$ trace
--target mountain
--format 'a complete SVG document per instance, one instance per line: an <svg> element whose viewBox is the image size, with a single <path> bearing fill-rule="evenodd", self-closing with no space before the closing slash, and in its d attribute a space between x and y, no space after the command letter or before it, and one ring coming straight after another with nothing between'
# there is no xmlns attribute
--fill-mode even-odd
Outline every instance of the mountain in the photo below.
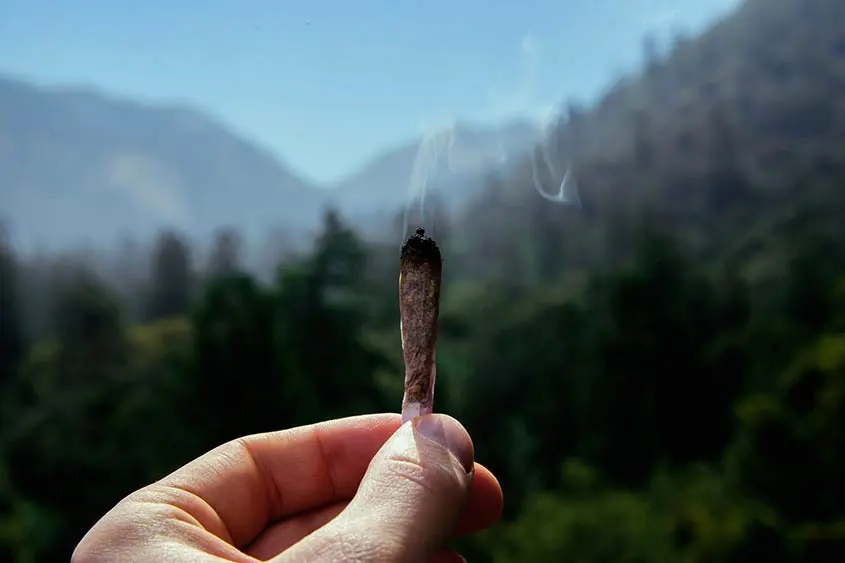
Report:
<svg viewBox="0 0 845 563"><path fill-rule="evenodd" d="M500 125L488 126L459 122L430 135L417 138L380 153L359 169L331 188L332 199L345 214L356 219L376 213L391 213L401 210L415 193L424 186L427 193L437 193L448 206L457 206L469 199L480 185L485 175L501 166L506 166L515 156L528 151L539 138L538 126L525 120L514 120Z"/></svg>
<svg viewBox="0 0 845 563"><path fill-rule="evenodd" d="M731 225L751 229L761 215L774 222L788 216L794 199L815 192L843 166L845 77L845 3L834 0L747 0L741 7L696 38L679 37L669 53L651 51L640 72L621 79L590 107L568 106L563 121L543 140L543 159L527 158L541 137L535 124L518 120L489 126L460 122L434 136L413 139L383 151L334 186L313 186L280 160L207 115L185 106L141 104L78 88L47 89L0 77L0 216L11 218L14 236L25 244L41 239L55 245L83 239L113 241L120 232L150 233L160 225L173 224L198 237L225 224L235 226L252 239L281 227L294 235L317 227L322 208L330 202L364 234L392 231L392 220L423 185L451 210L455 238L467 252L483 258L487 248L516 246L523 232L532 242L521 245L552 257L565 251L588 262L606 254L608 245L630 246L632 238L619 226L647 205L659 207L660 220L702 232L720 230L738 246L753 235L734 235ZM564 171L571 167L578 206L561 206L536 192L557 193ZM777 199L779 213L754 214Z"/></svg>
<svg viewBox="0 0 845 563"><path fill-rule="evenodd" d="M524 272L529 280L535 267L545 275L568 267L625 258L634 244L633 229L644 222L682 234L706 256L718 255L747 265L746 274L755 279L788 272L777 237L761 233L785 233L803 228L845 237L845 151L845 3L840 0L746 0L739 8L697 37L679 37L670 52L647 57L640 72L622 78L590 107L571 106L545 147L559 171L570 165L581 205L565 206L547 202L536 193L530 160L520 159L500 178L492 178L456 222L455 236L466 250L462 265L479 270L489 252L512 256L502 270Z"/></svg>
<svg viewBox="0 0 845 563"><path fill-rule="evenodd" d="M369 224L374 232L387 230L386 218L407 206L412 178L423 179L427 193L438 193L447 205L454 207L466 202L483 183L483 177L529 149L538 139L537 126L520 119L492 127L463 123L385 150L337 185L323 187L309 183L271 153L254 144L209 115L185 105L140 103L85 88L45 88L0 75L0 217L11 222L15 238L25 246L61 247L87 241L111 241L123 233L145 237L168 225L205 240L219 226L235 226L252 240L280 227L295 236L314 229L325 206L330 203L358 224Z"/></svg>
<svg viewBox="0 0 845 563"><path fill-rule="evenodd" d="M254 145L208 115L181 105L148 105L113 97L85 88L43 88L0 75L0 214L11 221L16 238L23 244L42 244L52 247L87 240L113 240L119 233L128 232L144 236L167 224L199 237L223 225L241 228L248 235L281 225L299 232L316 226L326 196L263 148Z"/></svg>

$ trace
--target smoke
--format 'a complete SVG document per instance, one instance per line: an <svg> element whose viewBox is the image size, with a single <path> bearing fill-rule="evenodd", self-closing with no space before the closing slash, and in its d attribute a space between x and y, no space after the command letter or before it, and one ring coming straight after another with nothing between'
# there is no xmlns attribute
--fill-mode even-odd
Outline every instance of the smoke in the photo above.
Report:
<svg viewBox="0 0 845 563"><path fill-rule="evenodd" d="M581 206L570 164L560 170L555 166L556 156L560 154L555 133L561 124L558 107L536 103L535 94L540 52L539 42L529 33L522 38L520 45L519 79L513 91L501 97L493 88L488 90L488 109L491 114L509 116L528 115L533 117L536 124L535 147L530 153L532 185L539 196L553 204ZM426 195L433 181L444 174L464 174L498 169L510 160L503 133L500 129L493 147L476 147L466 143L462 144L458 134L458 120L451 117L434 124L424 123L421 138L408 184L403 226L403 239L407 236L411 217L431 230L436 237L435 217L426 218Z"/></svg>
<svg viewBox="0 0 845 563"><path fill-rule="evenodd" d="M559 204L572 204L581 207L581 201L572 174L572 165L568 165L561 175L554 165L555 158L549 153L559 154L558 137L555 133L561 125L561 118L558 108L552 107L546 113L540 123L540 141L537 148L531 152L532 183L538 194L547 201ZM557 193L551 193L545 185L553 186L557 178L561 178L557 186ZM547 179L545 183L542 179L544 174Z"/></svg>
<svg viewBox="0 0 845 563"><path fill-rule="evenodd" d="M454 144L455 121L451 120L444 126L429 128L425 128L416 154L407 189L408 202L405 208L403 224L403 238L408 235L409 221L415 203L419 223L425 223L426 210L425 206L426 192L431 181L437 173L441 155L450 155ZM430 227L433 235L436 227L433 223Z"/></svg>

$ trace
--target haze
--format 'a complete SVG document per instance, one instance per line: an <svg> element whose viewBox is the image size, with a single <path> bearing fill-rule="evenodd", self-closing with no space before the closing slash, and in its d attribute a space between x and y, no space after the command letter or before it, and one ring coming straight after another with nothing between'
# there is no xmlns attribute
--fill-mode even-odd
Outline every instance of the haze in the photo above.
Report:
<svg viewBox="0 0 845 563"><path fill-rule="evenodd" d="M0 0L0 72L51 85L83 85L138 100L180 100L216 115L244 135L268 147L301 174L319 182L336 182L387 147L417 135L425 124L451 118L494 124L518 115L537 116L549 106L571 97L591 99L614 78L640 60L642 34L651 31L664 38L681 29L695 32L736 5L736 0L688 0L681 8L672 0L527 0L523 2L372 0L354 2L310 0L236 2L216 0L201 3L155 0L133 4L103 0Z"/></svg>

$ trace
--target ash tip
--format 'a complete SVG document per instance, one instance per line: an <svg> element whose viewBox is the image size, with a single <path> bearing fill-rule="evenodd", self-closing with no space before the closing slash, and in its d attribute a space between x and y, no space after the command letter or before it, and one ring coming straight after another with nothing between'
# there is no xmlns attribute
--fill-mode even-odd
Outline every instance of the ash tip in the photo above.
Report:
<svg viewBox="0 0 845 563"><path fill-rule="evenodd" d="M419 227L404 243L401 250L401 261L410 260L416 262L441 264L441 256L440 251L435 241L431 238L425 235L425 228Z"/></svg>

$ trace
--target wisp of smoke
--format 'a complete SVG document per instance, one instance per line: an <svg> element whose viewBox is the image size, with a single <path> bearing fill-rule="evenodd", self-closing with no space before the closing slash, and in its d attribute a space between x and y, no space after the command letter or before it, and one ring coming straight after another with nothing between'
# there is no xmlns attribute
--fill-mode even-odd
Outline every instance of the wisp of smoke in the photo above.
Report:
<svg viewBox="0 0 845 563"><path fill-rule="evenodd" d="M434 179L444 173L459 175L483 171L502 165L508 158L499 132L495 151L487 147L478 148L463 146L458 139L457 120L449 119L442 125L425 128L417 150L407 190L407 202L404 215L403 237L408 235L409 224L412 211L416 213L421 222L428 222L428 229L436 236L435 217L431 217L431 221L426 221L425 212L425 202L427 191Z"/></svg>
<svg viewBox="0 0 845 563"><path fill-rule="evenodd" d="M531 152L532 174L532 182L535 189L542 198L552 203L565 204L574 204L580 208L581 202L574 181L571 177L571 165L567 166L559 183L556 194L546 190L540 178L541 172L541 166L545 166L552 179L559 177L559 171L555 170L554 162L555 158L549 155L553 148L557 154L557 137L555 133L560 125L560 118L557 108L552 108L545 115L541 122L540 129L540 137L538 149ZM538 162L537 153L539 152L542 162Z"/></svg>
<svg viewBox="0 0 845 563"><path fill-rule="evenodd" d="M495 151L462 147L458 136L457 121L453 118L438 126L425 127L418 148L407 189L407 202L404 212L402 240L407 237L412 212L420 223L428 223L427 228L436 237L435 217L426 222L425 198L431 183L437 175L447 172L453 174L464 174L500 167L510 159L499 131ZM558 170L554 163L559 157L556 132L562 121L556 107L546 111L539 123L535 149L530 151L532 184L539 196L550 203L581 206L570 164L563 170ZM521 45L522 62L521 67L523 76L506 108L506 113L524 113L530 109L537 64L538 47L534 38L527 34Z"/></svg>
<svg viewBox="0 0 845 563"><path fill-rule="evenodd" d="M436 173L440 155L444 148L448 149L451 143L452 131L454 131L454 125L450 124L445 127L425 131L418 147L407 189L407 203L405 207L402 238L404 239L408 233L409 221L412 206L415 199L418 205L419 221L423 221L425 217L425 198L429 183Z"/></svg>

